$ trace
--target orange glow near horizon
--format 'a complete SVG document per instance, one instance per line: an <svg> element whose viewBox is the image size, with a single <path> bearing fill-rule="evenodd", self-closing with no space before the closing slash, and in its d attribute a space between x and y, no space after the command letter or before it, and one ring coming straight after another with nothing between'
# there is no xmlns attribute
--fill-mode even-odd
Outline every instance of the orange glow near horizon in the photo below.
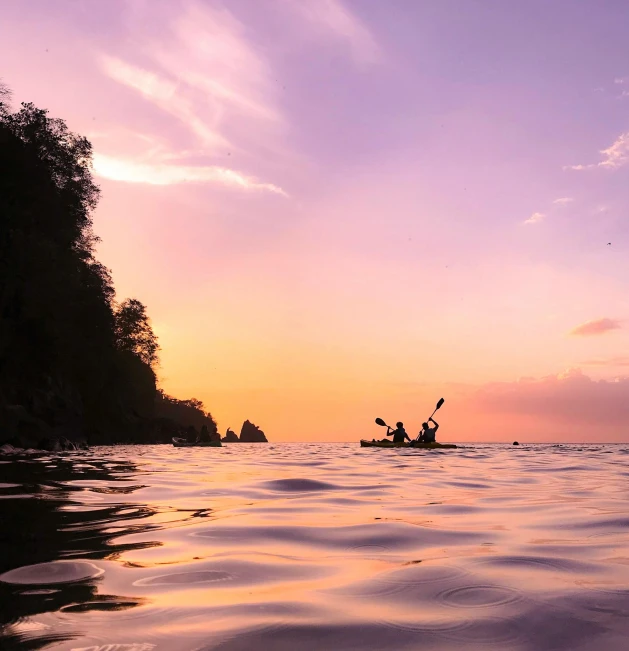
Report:
<svg viewBox="0 0 629 651"><path fill-rule="evenodd" d="M529 56L498 57L485 33L456 34L444 7L427 16L420 5L400 8L412 25L436 20L436 28L410 34L381 6L363 7L338 0L307 10L296 0L280 3L272 22L247 1L237 8L211 0L180 0L136 5L117 4L74 14L41 2L36 18L13 3L0 26L3 79L13 90L15 103L32 100L94 144L94 173L103 193L94 217L101 261L111 268L119 298L134 297L145 303L161 345L160 384L172 396L202 399L223 433L248 419L260 426L271 441L346 441L383 436L373 419L402 420L413 435L442 395L440 440L625 441L629 439L629 361L627 231L629 144L625 77L607 59L594 68L584 64L580 38L544 39L544 60L575 58L569 68L530 68L538 53L529 37L515 45ZM566 110L566 96L578 97L582 112ZM463 38L469 58L451 59Z"/></svg>

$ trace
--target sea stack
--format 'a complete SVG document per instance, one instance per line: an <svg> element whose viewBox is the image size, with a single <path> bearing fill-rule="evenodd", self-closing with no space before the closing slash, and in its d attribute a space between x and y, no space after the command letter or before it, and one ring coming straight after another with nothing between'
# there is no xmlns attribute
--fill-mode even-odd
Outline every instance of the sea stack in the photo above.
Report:
<svg viewBox="0 0 629 651"><path fill-rule="evenodd" d="M240 442L244 442L248 443L255 442L268 442L268 441L263 431L257 426L250 422L251 421L246 420L243 424L241 429L240 438Z"/></svg>
<svg viewBox="0 0 629 651"><path fill-rule="evenodd" d="M222 440L224 442L239 442L239 440L238 435L229 428L228 428L225 435Z"/></svg>
<svg viewBox="0 0 629 651"><path fill-rule="evenodd" d="M518 441L514 441L513 444L514 445L519 445L519 442Z"/></svg>

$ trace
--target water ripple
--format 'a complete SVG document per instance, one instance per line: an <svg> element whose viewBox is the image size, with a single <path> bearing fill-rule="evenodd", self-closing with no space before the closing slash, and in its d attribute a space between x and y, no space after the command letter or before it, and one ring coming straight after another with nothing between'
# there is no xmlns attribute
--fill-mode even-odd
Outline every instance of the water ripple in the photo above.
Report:
<svg viewBox="0 0 629 651"><path fill-rule="evenodd" d="M361 449L356 444L245 444L217 449L182 450L164 446L102 448L84 452L3 459L0 495L0 648L18 651L46 647L54 651L235 651L262 648L277 651L410 649L496 651L626 651L629 632L629 548L627 446L469 445L449 452Z"/></svg>

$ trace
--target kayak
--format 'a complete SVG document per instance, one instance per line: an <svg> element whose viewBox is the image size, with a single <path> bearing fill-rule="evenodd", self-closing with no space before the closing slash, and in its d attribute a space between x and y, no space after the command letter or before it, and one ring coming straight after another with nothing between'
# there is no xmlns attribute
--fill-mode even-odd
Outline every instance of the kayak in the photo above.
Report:
<svg viewBox="0 0 629 651"><path fill-rule="evenodd" d="M216 441L203 442L189 443L185 438L181 438L173 437L172 442L174 447L222 447L222 444L220 440Z"/></svg>
<svg viewBox="0 0 629 651"><path fill-rule="evenodd" d="M457 448L457 445L453 444L442 444L437 442L433 443L416 443L412 445L406 442L398 443L394 443L389 441L363 440L360 441L361 447L393 448L403 448L426 449L450 449Z"/></svg>

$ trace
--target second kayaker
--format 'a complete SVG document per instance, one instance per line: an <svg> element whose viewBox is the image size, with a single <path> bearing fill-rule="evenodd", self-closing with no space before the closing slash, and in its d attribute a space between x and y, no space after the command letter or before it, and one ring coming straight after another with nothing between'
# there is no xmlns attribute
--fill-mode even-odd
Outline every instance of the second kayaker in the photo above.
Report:
<svg viewBox="0 0 629 651"><path fill-rule="evenodd" d="M424 422L422 425L422 430L419 434L417 442L422 443L436 443L436 433L440 425L431 417L428 421L433 423L434 427L430 427L428 422Z"/></svg>

